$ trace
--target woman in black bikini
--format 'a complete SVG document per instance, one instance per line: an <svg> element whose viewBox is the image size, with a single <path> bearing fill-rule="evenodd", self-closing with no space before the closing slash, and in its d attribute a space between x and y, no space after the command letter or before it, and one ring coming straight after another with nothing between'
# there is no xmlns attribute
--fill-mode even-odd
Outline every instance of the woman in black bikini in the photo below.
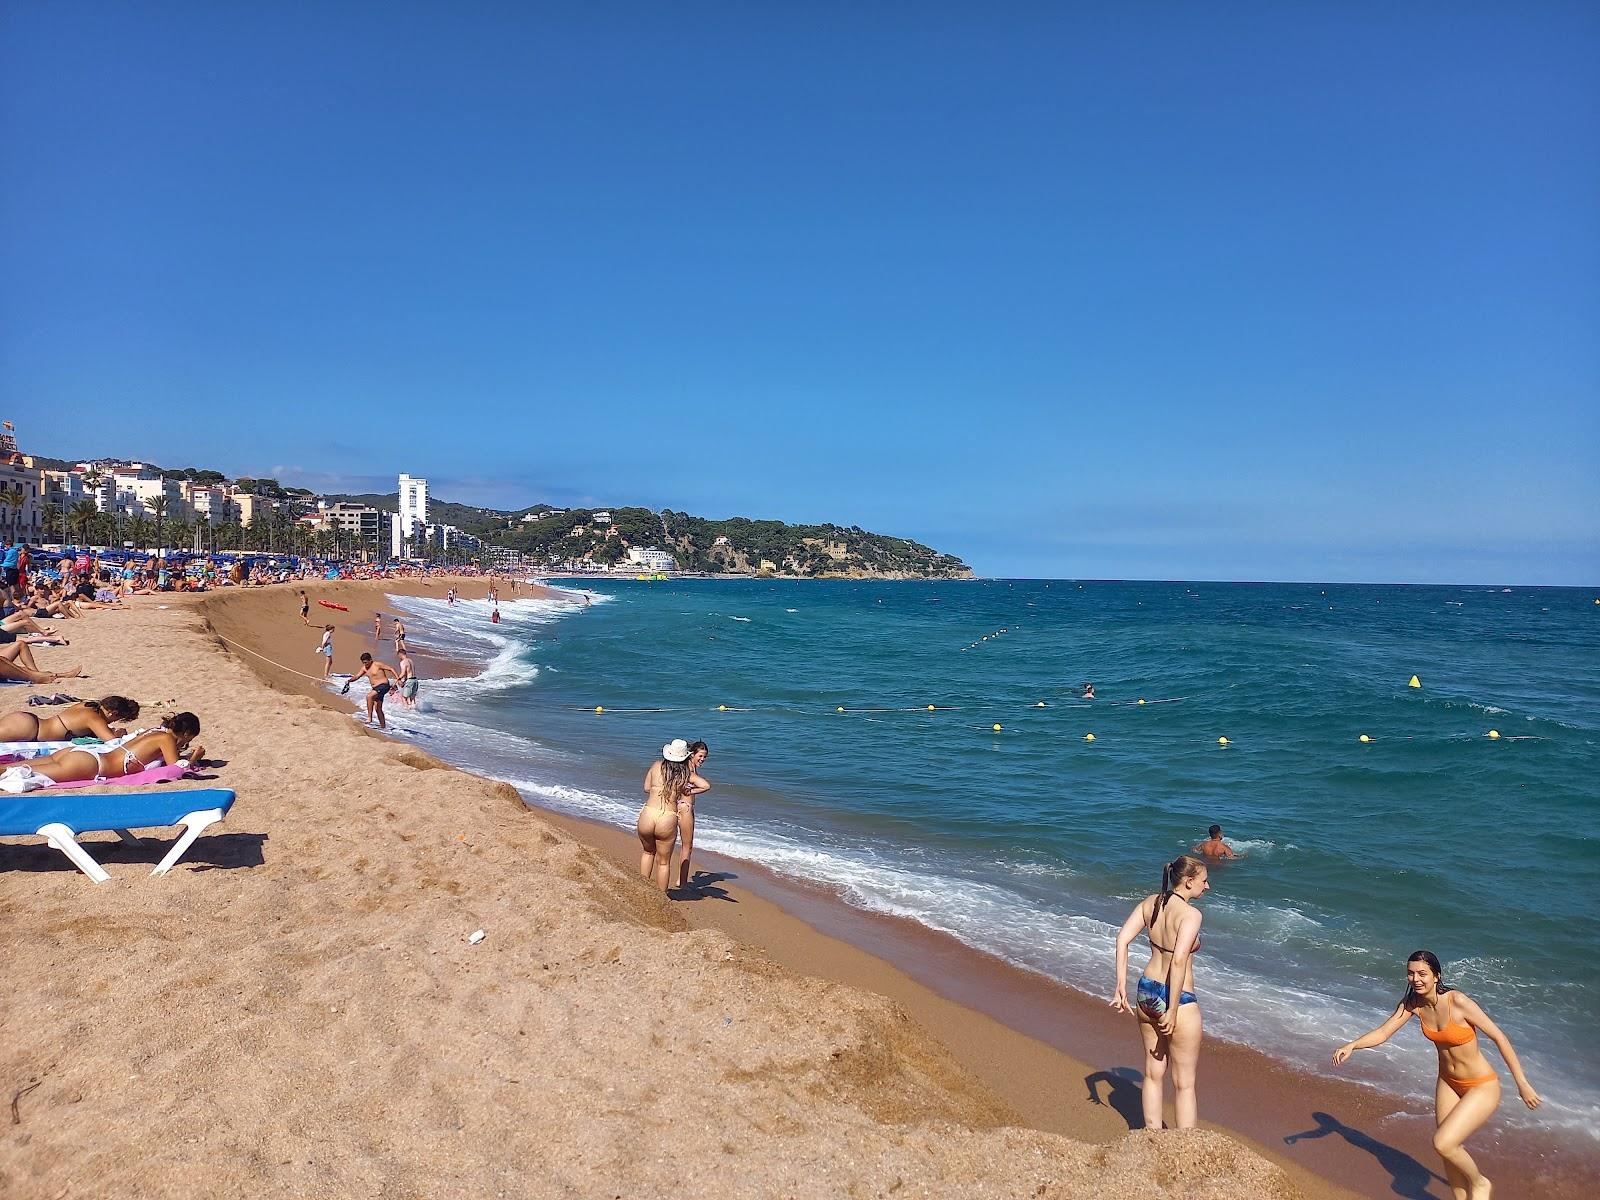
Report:
<svg viewBox="0 0 1600 1200"><path fill-rule="evenodd" d="M81 747L65 748L50 756L28 762L26 767L57 782L71 782L119 778L163 765L175 765L181 760L196 764L203 760L204 749L193 742L201 727L194 713L182 712L165 719L159 727L138 735L123 746L98 750Z"/></svg>
<svg viewBox="0 0 1600 1200"><path fill-rule="evenodd" d="M110 723L136 720L141 710L137 701L112 694L99 700L83 701L70 705L58 714L42 717L31 711L21 710L0 717L0 742L34 742L65 741L80 737L90 737L105 741L121 736L126 731L113 727Z"/></svg>
<svg viewBox="0 0 1600 1200"><path fill-rule="evenodd" d="M1520 1097L1531 1110L1543 1102L1526 1077L1510 1041L1476 1003L1462 993L1443 984L1441 963L1431 951L1416 950L1407 961L1408 990L1386 1022L1336 1050L1331 1061L1336 1065L1344 1063L1355 1050L1374 1047L1387 1041L1415 1016L1423 1035L1437 1048L1439 1073L1435 1092L1436 1126L1432 1147L1442 1158L1454 1197L1486 1200L1492 1187L1464 1147L1464 1141L1492 1115L1502 1099L1499 1079L1482 1051L1477 1037L1480 1031L1494 1042L1516 1081Z"/></svg>

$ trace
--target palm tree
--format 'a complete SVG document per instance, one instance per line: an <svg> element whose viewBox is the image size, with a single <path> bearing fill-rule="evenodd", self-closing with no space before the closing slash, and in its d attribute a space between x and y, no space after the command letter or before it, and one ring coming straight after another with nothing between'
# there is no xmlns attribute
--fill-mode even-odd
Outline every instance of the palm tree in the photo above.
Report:
<svg viewBox="0 0 1600 1200"><path fill-rule="evenodd" d="M168 500L165 494L158 494L152 501L154 535L152 541L160 548L164 548L165 516Z"/></svg>
<svg viewBox="0 0 1600 1200"><path fill-rule="evenodd" d="M170 521L168 527L174 546L180 549L188 549L195 531L195 525L189 521L180 518Z"/></svg>
<svg viewBox="0 0 1600 1200"><path fill-rule="evenodd" d="M43 502L44 519L41 532L46 535L52 531L58 524L61 532L61 540L64 546L68 539L66 524L66 511L64 506L53 500Z"/></svg>
<svg viewBox="0 0 1600 1200"><path fill-rule="evenodd" d="M9 491L0 486L0 506L3 506L6 511L6 526L8 533L12 525L11 514L11 497Z"/></svg>
<svg viewBox="0 0 1600 1200"><path fill-rule="evenodd" d="M243 547L243 530L236 522L230 521L213 528L213 550L219 546L224 550L238 549Z"/></svg>
<svg viewBox="0 0 1600 1200"><path fill-rule="evenodd" d="M127 539L134 543L135 548L142 548L147 546L152 542L154 530L152 523L149 519L142 516L137 516L128 520L126 528Z"/></svg>
<svg viewBox="0 0 1600 1200"><path fill-rule="evenodd" d="M9 497L12 506L13 522L13 534L14 538L20 531L20 525L24 507L29 497L20 484L14 484L10 490Z"/></svg>
<svg viewBox="0 0 1600 1200"><path fill-rule="evenodd" d="M84 499L77 502L72 508L69 515L69 524L76 528L85 544L90 543L90 527L100 515L93 501L89 499Z"/></svg>

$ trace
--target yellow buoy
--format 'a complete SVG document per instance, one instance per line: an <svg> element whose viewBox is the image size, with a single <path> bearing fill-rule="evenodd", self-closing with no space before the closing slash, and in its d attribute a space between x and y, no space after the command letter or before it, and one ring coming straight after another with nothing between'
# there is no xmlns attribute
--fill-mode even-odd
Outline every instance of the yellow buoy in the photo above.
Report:
<svg viewBox="0 0 1600 1200"><path fill-rule="evenodd" d="M1227 746L1229 743L1229 739L1225 736L1219 736L1217 741L1220 746Z"/></svg>
<svg viewBox="0 0 1600 1200"><path fill-rule="evenodd" d="M1500 739L1501 735L1497 729L1490 729L1487 734L1488 738L1492 740L1496 740Z"/></svg>
<svg viewBox="0 0 1600 1200"><path fill-rule="evenodd" d="M1084 735L1084 740L1088 742L1092 742L1096 740L1096 735L1091 732Z"/></svg>
<svg viewBox="0 0 1600 1200"><path fill-rule="evenodd" d="M1370 736L1364 733L1359 736L1358 741L1363 744L1367 744L1371 742Z"/></svg>
<svg viewBox="0 0 1600 1200"><path fill-rule="evenodd" d="M842 706L838 706L836 709L837 712L841 713L845 712L845 708Z"/></svg>
<svg viewBox="0 0 1600 1200"><path fill-rule="evenodd" d="M1046 702L1042 700L1033 705L1038 708L1043 708L1047 707Z"/></svg>
<svg viewBox="0 0 1600 1200"><path fill-rule="evenodd" d="M719 704L718 709L719 712L726 712L728 707L724 704Z"/></svg>
<svg viewBox="0 0 1600 1200"><path fill-rule="evenodd" d="M1421 684L1417 675L1413 675L1408 682L1408 686L1412 688L1421 688Z"/></svg>
<svg viewBox="0 0 1600 1200"><path fill-rule="evenodd" d="M1000 723L996 723L992 725L992 731L997 732L1002 731L1002 727Z"/></svg>
<svg viewBox="0 0 1600 1200"><path fill-rule="evenodd" d="M936 710L934 704L930 704L926 706L927 710L931 712Z"/></svg>
<svg viewBox="0 0 1600 1200"><path fill-rule="evenodd" d="M1145 699L1141 698L1137 700L1137 705L1143 706L1147 703Z"/></svg>
<svg viewBox="0 0 1600 1200"><path fill-rule="evenodd" d="M603 713L605 711L603 706L596 706L594 710L597 714Z"/></svg>

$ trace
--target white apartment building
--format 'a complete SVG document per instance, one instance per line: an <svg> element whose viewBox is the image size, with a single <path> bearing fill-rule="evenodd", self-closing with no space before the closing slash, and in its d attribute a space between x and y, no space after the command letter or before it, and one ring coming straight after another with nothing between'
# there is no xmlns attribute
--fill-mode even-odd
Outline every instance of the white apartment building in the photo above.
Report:
<svg viewBox="0 0 1600 1200"><path fill-rule="evenodd" d="M154 518L159 506L165 520L187 520L190 514L185 495L185 481L174 478L167 478L140 463L112 471L114 503L115 509L130 517Z"/></svg>
<svg viewBox="0 0 1600 1200"><path fill-rule="evenodd" d="M637 565L649 571L661 572L675 569L677 564L674 556L670 553L654 547L639 548L633 547L627 551L627 560L630 564Z"/></svg>
<svg viewBox="0 0 1600 1200"><path fill-rule="evenodd" d="M41 493L47 503L53 503L69 509L88 497L90 493L84 482L84 473L77 470L58 470L42 469L41 474Z"/></svg>
<svg viewBox="0 0 1600 1200"><path fill-rule="evenodd" d="M397 558L410 556L410 543L423 537L428 523L428 485L426 479L402 473L398 477L398 511L391 523L391 556Z"/></svg>
<svg viewBox="0 0 1600 1200"><path fill-rule="evenodd" d="M195 522L212 526L227 524L238 516L238 506L230 499L226 487L219 485L204 485L188 483L184 485L185 501Z"/></svg>

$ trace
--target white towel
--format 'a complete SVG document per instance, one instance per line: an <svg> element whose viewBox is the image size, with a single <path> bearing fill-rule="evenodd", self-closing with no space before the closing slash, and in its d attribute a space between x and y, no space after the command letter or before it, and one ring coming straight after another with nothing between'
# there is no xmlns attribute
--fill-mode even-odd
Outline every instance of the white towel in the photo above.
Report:
<svg viewBox="0 0 1600 1200"><path fill-rule="evenodd" d="M12 794L18 794L47 787L53 782L50 778L38 773L28 766L19 764L11 767L0 773L0 790Z"/></svg>

